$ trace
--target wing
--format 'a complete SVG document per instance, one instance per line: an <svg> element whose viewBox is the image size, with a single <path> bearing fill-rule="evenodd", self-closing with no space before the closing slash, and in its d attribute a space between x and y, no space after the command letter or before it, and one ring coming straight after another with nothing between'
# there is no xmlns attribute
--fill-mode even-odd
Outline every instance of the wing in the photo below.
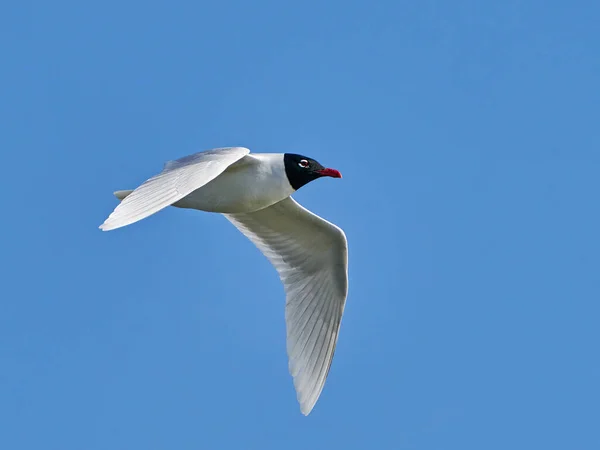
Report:
<svg viewBox="0 0 600 450"><path fill-rule="evenodd" d="M248 154L251 150L241 147L229 147L216 149L187 156L177 160L166 162L162 172L146 181L125 198L99 228L105 231L111 230L131 224L147 217L176 202L209 182L225 171L228 167Z"/></svg>
<svg viewBox="0 0 600 450"><path fill-rule="evenodd" d="M347 241L344 232L336 226L312 213L289 197L265 209L250 213L225 215L241 232L253 242L270 261L278 272L286 292L286 308L287 348L290 372L293 377L298 400L303 414L308 415L313 408L323 388L333 357L348 290L347 263Z"/></svg>

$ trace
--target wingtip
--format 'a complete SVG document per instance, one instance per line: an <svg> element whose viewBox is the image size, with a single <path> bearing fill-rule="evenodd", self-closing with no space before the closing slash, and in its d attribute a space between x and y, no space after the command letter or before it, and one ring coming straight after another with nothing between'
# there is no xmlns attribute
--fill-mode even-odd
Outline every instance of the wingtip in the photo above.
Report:
<svg viewBox="0 0 600 450"><path fill-rule="evenodd" d="M109 219L105 220L98 228L104 232L113 230L116 228L120 228L117 226L115 226L115 224L109 222Z"/></svg>
<svg viewBox="0 0 600 450"><path fill-rule="evenodd" d="M300 405L300 409L301 413L305 416L308 416L311 412L313 408L314 407L309 407L306 405Z"/></svg>

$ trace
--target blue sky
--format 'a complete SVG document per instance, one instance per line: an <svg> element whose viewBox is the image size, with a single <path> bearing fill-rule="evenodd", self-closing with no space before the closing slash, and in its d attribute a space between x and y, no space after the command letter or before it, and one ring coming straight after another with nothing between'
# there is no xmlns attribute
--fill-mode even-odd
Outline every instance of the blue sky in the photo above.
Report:
<svg viewBox="0 0 600 450"><path fill-rule="evenodd" d="M0 8L0 138L3 200L0 320L0 448L18 450L370 448L387 449L600 449L599 271L600 75L600 7L597 2L519 1L380 1L78 2L5 2ZM350 291L334 362L321 398L310 416L301 416L286 364L283 290L273 269L253 245L218 215L171 209L124 229L102 234L97 228L116 205L112 190L133 188L172 159L212 147L242 145L258 152L303 152L344 173L343 180L321 180L303 188L295 199L347 231L350 255Z"/></svg>

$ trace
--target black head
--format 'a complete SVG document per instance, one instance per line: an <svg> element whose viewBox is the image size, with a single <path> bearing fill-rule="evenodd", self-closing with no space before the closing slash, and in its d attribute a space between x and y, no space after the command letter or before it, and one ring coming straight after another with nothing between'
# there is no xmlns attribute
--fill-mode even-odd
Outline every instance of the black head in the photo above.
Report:
<svg viewBox="0 0 600 450"><path fill-rule="evenodd" d="M326 168L315 160L302 155L285 153L284 156L284 164L287 177L293 189L297 190L306 184L318 178L325 176L336 178L342 178L340 172L334 169Z"/></svg>

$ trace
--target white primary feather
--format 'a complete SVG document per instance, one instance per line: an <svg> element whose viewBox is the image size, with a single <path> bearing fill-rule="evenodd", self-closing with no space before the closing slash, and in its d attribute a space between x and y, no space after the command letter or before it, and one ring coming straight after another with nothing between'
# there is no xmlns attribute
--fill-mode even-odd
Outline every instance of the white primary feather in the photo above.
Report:
<svg viewBox="0 0 600 450"><path fill-rule="evenodd" d="M249 153L249 149L241 147L229 147L202 152L166 163L162 172L146 181L125 198L115 209L100 227L104 231L112 230L131 224L147 217L176 202L217 177L231 165Z"/></svg>
<svg viewBox="0 0 600 450"><path fill-rule="evenodd" d="M348 289L347 262L347 242L345 234L341 229L304 208L293 199L289 197L262 210L250 213L224 214L241 232L253 242L270 261L278 272L286 292L286 308L287 348L290 372L293 377L298 400L303 414L308 415L313 408L324 386L334 354Z"/></svg>

